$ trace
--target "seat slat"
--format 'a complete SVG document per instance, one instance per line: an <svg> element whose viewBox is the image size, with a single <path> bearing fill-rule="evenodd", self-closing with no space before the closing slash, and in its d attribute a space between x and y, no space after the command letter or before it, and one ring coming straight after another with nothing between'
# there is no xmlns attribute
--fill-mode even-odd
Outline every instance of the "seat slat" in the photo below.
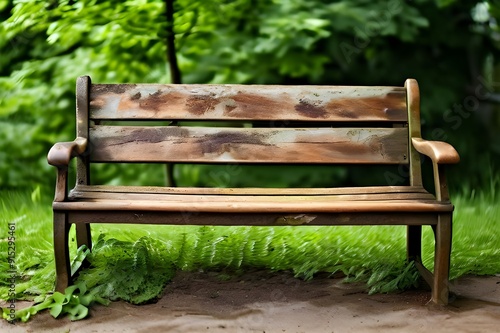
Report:
<svg viewBox="0 0 500 333"><path fill-rule="evenodd" d="M101 199L89 201L63 202L54 202L52 207L56 210L68 210L103 211L108 210L145 211L197 212L258 213L274 212L281 213L331 213L370 212L448 212L453 210L453 206L448 203L441 203L434 200L397 200L375 201L361 201L341 200L335 201L313 200L306 200L302 201L285 197L284 200L276 200L276 197L259 197L263 200L250 202L242 200L234 200L239 197L232 196L227 200L214 201L209 199L194 202L190 200L178 201L125 200L107 199Z"/></svg>
<svg viewBox="0 0 500 333"><path fill-rule="evenodd" d="M406 100L406 90L401 87L314 86L232 85L171 85L149 84L93 84L90 93L90 119L124 119L145 120L149 119L204 120L266 120L311 121L376 121L403 122L407 121Z"/></svg>
<svg viewBox="0 0 500 333"><path fill-rule="evenodd" d="M115 199L117 195L123 200L177 201L200 202L226 202L233 200L244 202L259 202L267 200L278 202L284 202L292 200L298 201L314 201L318 202L345 201L358 201L362 200L373 201L402 200L435 200L434 196L429 193L406 193L372 194L354 194L332 195L294 195L293 199L288 195L275 196L261 195L251 196L253 195L239 195L234 199L230 199L234 196L228 195L215 195L199 194L195 195L163 194L135 193L121 193L83 192L73 191L69 199L74 201L87 200Z"/></svg>
<svg viewBox="0 0 500 333"><path fill-rule="evenodd" d="M171 187L149 186L124 186L102 185L77 185L71 193L82 192L124 193L177 194L184 194L188 195L192 194L203 195L265 195L269 196L278 195L288 195L292 196L299 195L333 195L356 194L379 194L402 193L429 193L422 187L418 186L380 186L358 187L320 188L225 188L193 187Z"/></svg>
<svg viewBox="0 0 500 333"><path fill-rule="evenodd" d="M97 149L90 149L90 161L95 162L164 162L187 163L295 163L308 164L319 163L406 164L408 151L408 132L406 128L236 128L182 127L164 127L112 126L94 126L89 131L91 145Z"/></svg>
<svg viewBox="0 0 500 333"><path fill-rule="evenodd" d="M71 192L69 198L70 202L62 203L54 203L54 209L83 210L114 210L192 212L253 212L304 213L365 212L425 212L448 211L453 209L452 204L436 202L435 197L420 187L389 186L383 187L320 189L226 189L208 188L204 189L186 188L165 188L147 187L99 186L81 186ZM134 189L141 192L130 192ZM264 190L271 190L268 194ZM281 190L286 190L286 194Z"/></svg>

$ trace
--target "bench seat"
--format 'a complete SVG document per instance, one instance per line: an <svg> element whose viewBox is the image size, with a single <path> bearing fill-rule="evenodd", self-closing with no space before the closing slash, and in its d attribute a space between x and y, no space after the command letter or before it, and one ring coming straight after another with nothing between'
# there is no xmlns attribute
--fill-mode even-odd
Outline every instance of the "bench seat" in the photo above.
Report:
<svg viewBox="0 0 500 333"><path fill-rule="evenodd" d="M168 187L84 185L78 186L69 193L68 201L62 202L54 202L53 207L56 210L73 211L99 211L104 210L194 212L229 213L249 213L253 212L282 213L345 213L368 212L449 212L453 210L451 203L437 201L434 196L421 187L403 186L391 186L332 188L289 188L285 189L271 188L208 188Z"/></svg>

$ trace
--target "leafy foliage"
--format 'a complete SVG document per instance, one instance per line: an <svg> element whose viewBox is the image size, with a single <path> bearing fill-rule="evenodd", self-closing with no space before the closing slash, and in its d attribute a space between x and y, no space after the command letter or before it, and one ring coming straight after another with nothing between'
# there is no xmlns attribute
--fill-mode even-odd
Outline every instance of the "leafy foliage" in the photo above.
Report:
<svg viewBox="0 0 500 333"><path fill-rule="evenodd" d="M113 238L105 240L102 233L95 246L92 254L87 258L92 266L87 270L82 272L78 279L100 296L111 300L122 299L134 304L138 304L150 301L160 296L166 284L173 276L175 271L171 259L171 255L165 245L161 242L152 238L147 239L143 237L134 242L119 241Z"/></svg>
<svg viewBox="0 0 500 333"><path fill-rule="evenodd" d="M2 308L3 318L10 321L17 320L24 322L28 321L33 316L37 314L38 312L49 309L51 314L55 319L63 315L68 315L70 320L74 321L83 319L88 316L89 307L95 302L99 303L103 305L108 305L109 301L97 295L98 290L95 290L88 292L85 284L76 284L66 288L65 293L55 292L51 295L45 298L44 300L29 307L16 311L15 318L9 317L9 308Z"/></svg>
<svg viewBox="0 0 500 333"><path fill-rule="evenodd" d="M449 141L458 147L464 162L452 171L452 178L467 173L471 186L488 185L480 166L487 164L498 170L500 153L499 122L488 98L482 98L476 91L488 92L490 97L497 80L498 44L495 37L498 31L495 19L499 17L498 3L491 1L439 1L435 0L372 2L364 0L323 2L319 0L259 1L232 0L202 1L176 0L175 5L175 33L180 67L186 83L253 83L401 85L407 77L415 77L420 82L423 99L424 137ZM0 10L0 46L2 53L0 64L0 183L3 188L32 187L36 184L53 185L54 174L45 161L46 152L54 142L71 140L74 136L74 80L78 75L89 74L97 82L168 82L169 73L166 64L164 1L129 0L125 1L65 0L43 1L3 1ZM137 182L164 183L164 170L135 166L128 168L110 165L100 169L98 180L111 182L130 181L141 175ZM203 174L207 168L184 165L179 172ZM349 173L337 172L326 178L345 179ZM266 172L256 172L256 179Z"/></svg>

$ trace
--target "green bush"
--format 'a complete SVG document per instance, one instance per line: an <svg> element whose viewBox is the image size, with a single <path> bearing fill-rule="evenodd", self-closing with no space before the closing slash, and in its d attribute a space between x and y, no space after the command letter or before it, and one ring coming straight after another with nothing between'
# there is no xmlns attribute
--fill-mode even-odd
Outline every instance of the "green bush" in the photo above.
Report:
<svg viewBox="0 0 500 333"><path fill-rule="evenodd" d="M498 30L495 19L500 17L500 11L496 2L435 0L373 2L364 0L324 2L319 0L265 1L226 0L210 1L176 0L174 9L176 50L185 83L235 83L401 85L407 77L415 77L421 85L423 130L426 138L449 141L457 147L464 161L450 173L453 178L469 184L473 187L488 185L482 169L486 163L497 173L500 163L500 119L490 103L497 79L498 45L495 38ZM54 173L45 162L46 153L54 142L72 140L74 136L74 83L77 76L89 74L95 82L169 82L165 43L167 36L163 1L93 1L89 0L19 1L0 1L0 46L2 53L0 60L0 188L32 187L36 184L53 186ZM108 182L135 181L123 168L107 167ZM193 166L179 169L180 175L204 173L206 169ZM347 181L349 173L337 172L330 177ZM164 175L159 168L152 178L160 180ZM147 174L150 169L139 169L138 173ZM305 177L304 183L316 181ZM311 176L320 177L322 170Z"/></svg>

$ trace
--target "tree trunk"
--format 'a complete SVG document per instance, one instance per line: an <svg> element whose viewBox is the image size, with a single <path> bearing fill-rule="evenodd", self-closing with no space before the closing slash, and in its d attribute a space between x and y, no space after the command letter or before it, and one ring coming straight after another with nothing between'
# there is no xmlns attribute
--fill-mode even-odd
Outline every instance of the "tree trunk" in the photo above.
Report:
<svg viewBox="0 0 500 333"><path fill-rule="evenodd" d="M166 28L166 32L167 60L169 64L170 71L171 83L176 84L181 84L181 73L178 64L177 60L175 44L174 21L174 4L175 0L165 0L165 4ZM174 178L174 164L166 164L166 178L167 186L177 186ZM174 121L169 125L176 125L176 121Z"/></svg>
<svg viewBox="0 0 500 333"><path fill-rule="evenodd" d="M167 55L167 59L169 64L171 80L171 83L176 84L181 84L181 73L178 64L177 60L175 44L174 23L174 4L175 0L165 0L165 12L167 25L166 28L166 37Z"/></svg>

